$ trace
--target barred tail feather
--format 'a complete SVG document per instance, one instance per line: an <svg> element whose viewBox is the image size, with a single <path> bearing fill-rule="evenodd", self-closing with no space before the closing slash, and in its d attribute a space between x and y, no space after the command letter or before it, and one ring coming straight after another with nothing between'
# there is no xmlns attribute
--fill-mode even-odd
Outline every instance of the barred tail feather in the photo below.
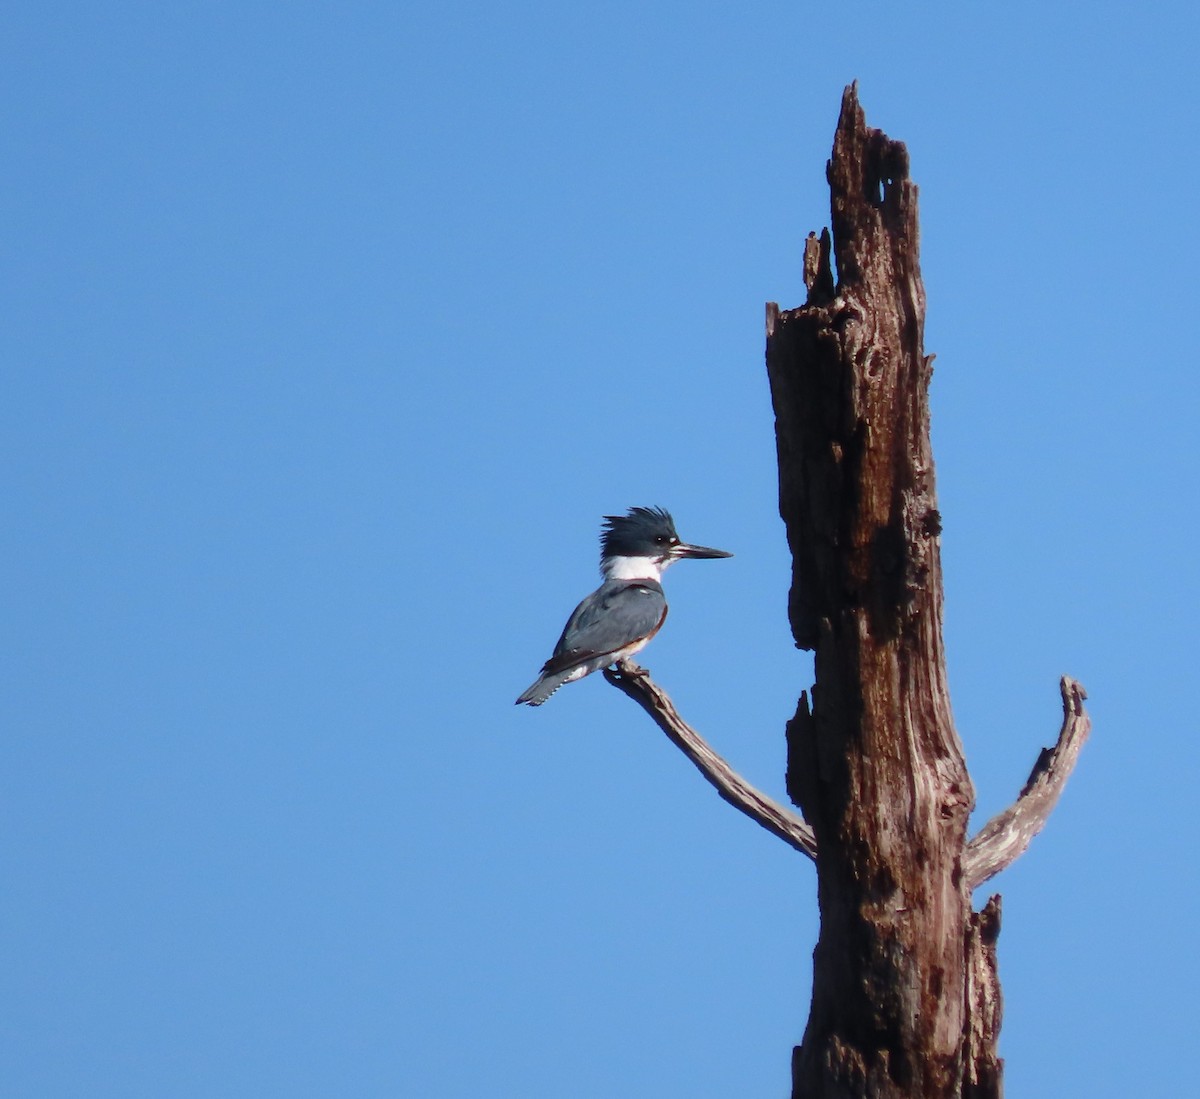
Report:
<svg viewBox="0 0 1200 1099"><path fill-rule="evenodd" d="M572 678L573 669L552 674L544 674L516 699L516 704L528 704L532 706L539 706L545 702L562 686Z"/></svg>

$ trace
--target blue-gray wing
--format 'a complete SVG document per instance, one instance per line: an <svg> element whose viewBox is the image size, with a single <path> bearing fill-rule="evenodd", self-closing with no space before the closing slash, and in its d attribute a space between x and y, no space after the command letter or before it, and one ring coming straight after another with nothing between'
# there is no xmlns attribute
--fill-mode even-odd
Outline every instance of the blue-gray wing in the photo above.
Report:
<svg viewBox="0 0 1200 1099"><path fill-rule="evenodd" d="M657 632L666 616L667 607L662 587L653 580L620 581L611 579L582 601L570 617L552 656L543 669L543 674L552 674L616 652Z"/></svg>

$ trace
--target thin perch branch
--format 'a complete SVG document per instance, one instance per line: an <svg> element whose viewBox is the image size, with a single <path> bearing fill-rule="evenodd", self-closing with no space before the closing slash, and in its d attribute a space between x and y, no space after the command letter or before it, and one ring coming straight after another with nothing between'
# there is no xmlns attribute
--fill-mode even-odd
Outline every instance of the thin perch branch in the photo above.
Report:
<svg viewBox="0 0 1200 1099"><path fill-rule="evenodd" d="M803 818L788 810L749 784L715 753L702 737L681 718L669 697L652 680L647 671L631 661L627 660L618 664L616 669L604 668L605 679L639 704L716 789L722 798L788 844L815 860L817 848L813 830Z"/></svg>
<svg viewBox="0 0 1200 1099"><path fill-rule="evenodd" d="M1091 722L1083 704L1087 692L1076 681L1064 676L1061 681L1064 717L1061 729L1055 748L1042 750L1022 791L1013 805L990 820L967 845L964 860L964 871L970 889L974 889L1010 865L1026 850L1035 835L1043 828L1061 795L1090 731Z"/></svg>

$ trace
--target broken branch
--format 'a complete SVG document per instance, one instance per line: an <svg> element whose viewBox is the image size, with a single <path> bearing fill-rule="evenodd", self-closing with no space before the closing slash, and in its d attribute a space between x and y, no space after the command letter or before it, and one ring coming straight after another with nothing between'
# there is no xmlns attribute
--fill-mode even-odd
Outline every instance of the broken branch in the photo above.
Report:
<svg viewBox="0 0 1200 1099"><path fill-rule="evenodd" d="M1022 791L1013 805L990 820L967 845L964 860L964 872L970 889L974 889L1003 870L1023 854L1036 834L1043 828L1061 795L1090 731L1091 722L1083 704L1087 694L1082 686L1067 676L1060 681L1063 704L1063 722L1057 742L1052 749L1043 748Z"/></svg>

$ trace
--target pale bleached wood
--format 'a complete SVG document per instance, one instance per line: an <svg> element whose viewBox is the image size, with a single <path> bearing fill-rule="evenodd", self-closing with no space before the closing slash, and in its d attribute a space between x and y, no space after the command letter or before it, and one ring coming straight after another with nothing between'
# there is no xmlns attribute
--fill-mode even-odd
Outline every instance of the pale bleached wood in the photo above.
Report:
<svg viewBox="0 0 1200 1099"><path fill-rule="evenodd" d="M970 889L974 889L996 875L1023 854L1036 834L1043 828L1060 797L1090 732L1091 722L1083 703L1087 696L1083 686L1068 677L1063 677L1060 684L1063 706L1063 722L1055 747L1042 750L1023 789L1013 805L990 820L968 844L964 859L964 872Z"/></svg>
<svg viewBox="0 0 1200 1099"><path fill-rule="evenodd" d="M816 859L816 841L811 827L798 815L785 808L755 788L729 766L679 714L668 695L651 679L647 670L626 659L614 669L604 669L605 679L639 704L714 787L722 798L783 841L811 858Z"/></svg>

